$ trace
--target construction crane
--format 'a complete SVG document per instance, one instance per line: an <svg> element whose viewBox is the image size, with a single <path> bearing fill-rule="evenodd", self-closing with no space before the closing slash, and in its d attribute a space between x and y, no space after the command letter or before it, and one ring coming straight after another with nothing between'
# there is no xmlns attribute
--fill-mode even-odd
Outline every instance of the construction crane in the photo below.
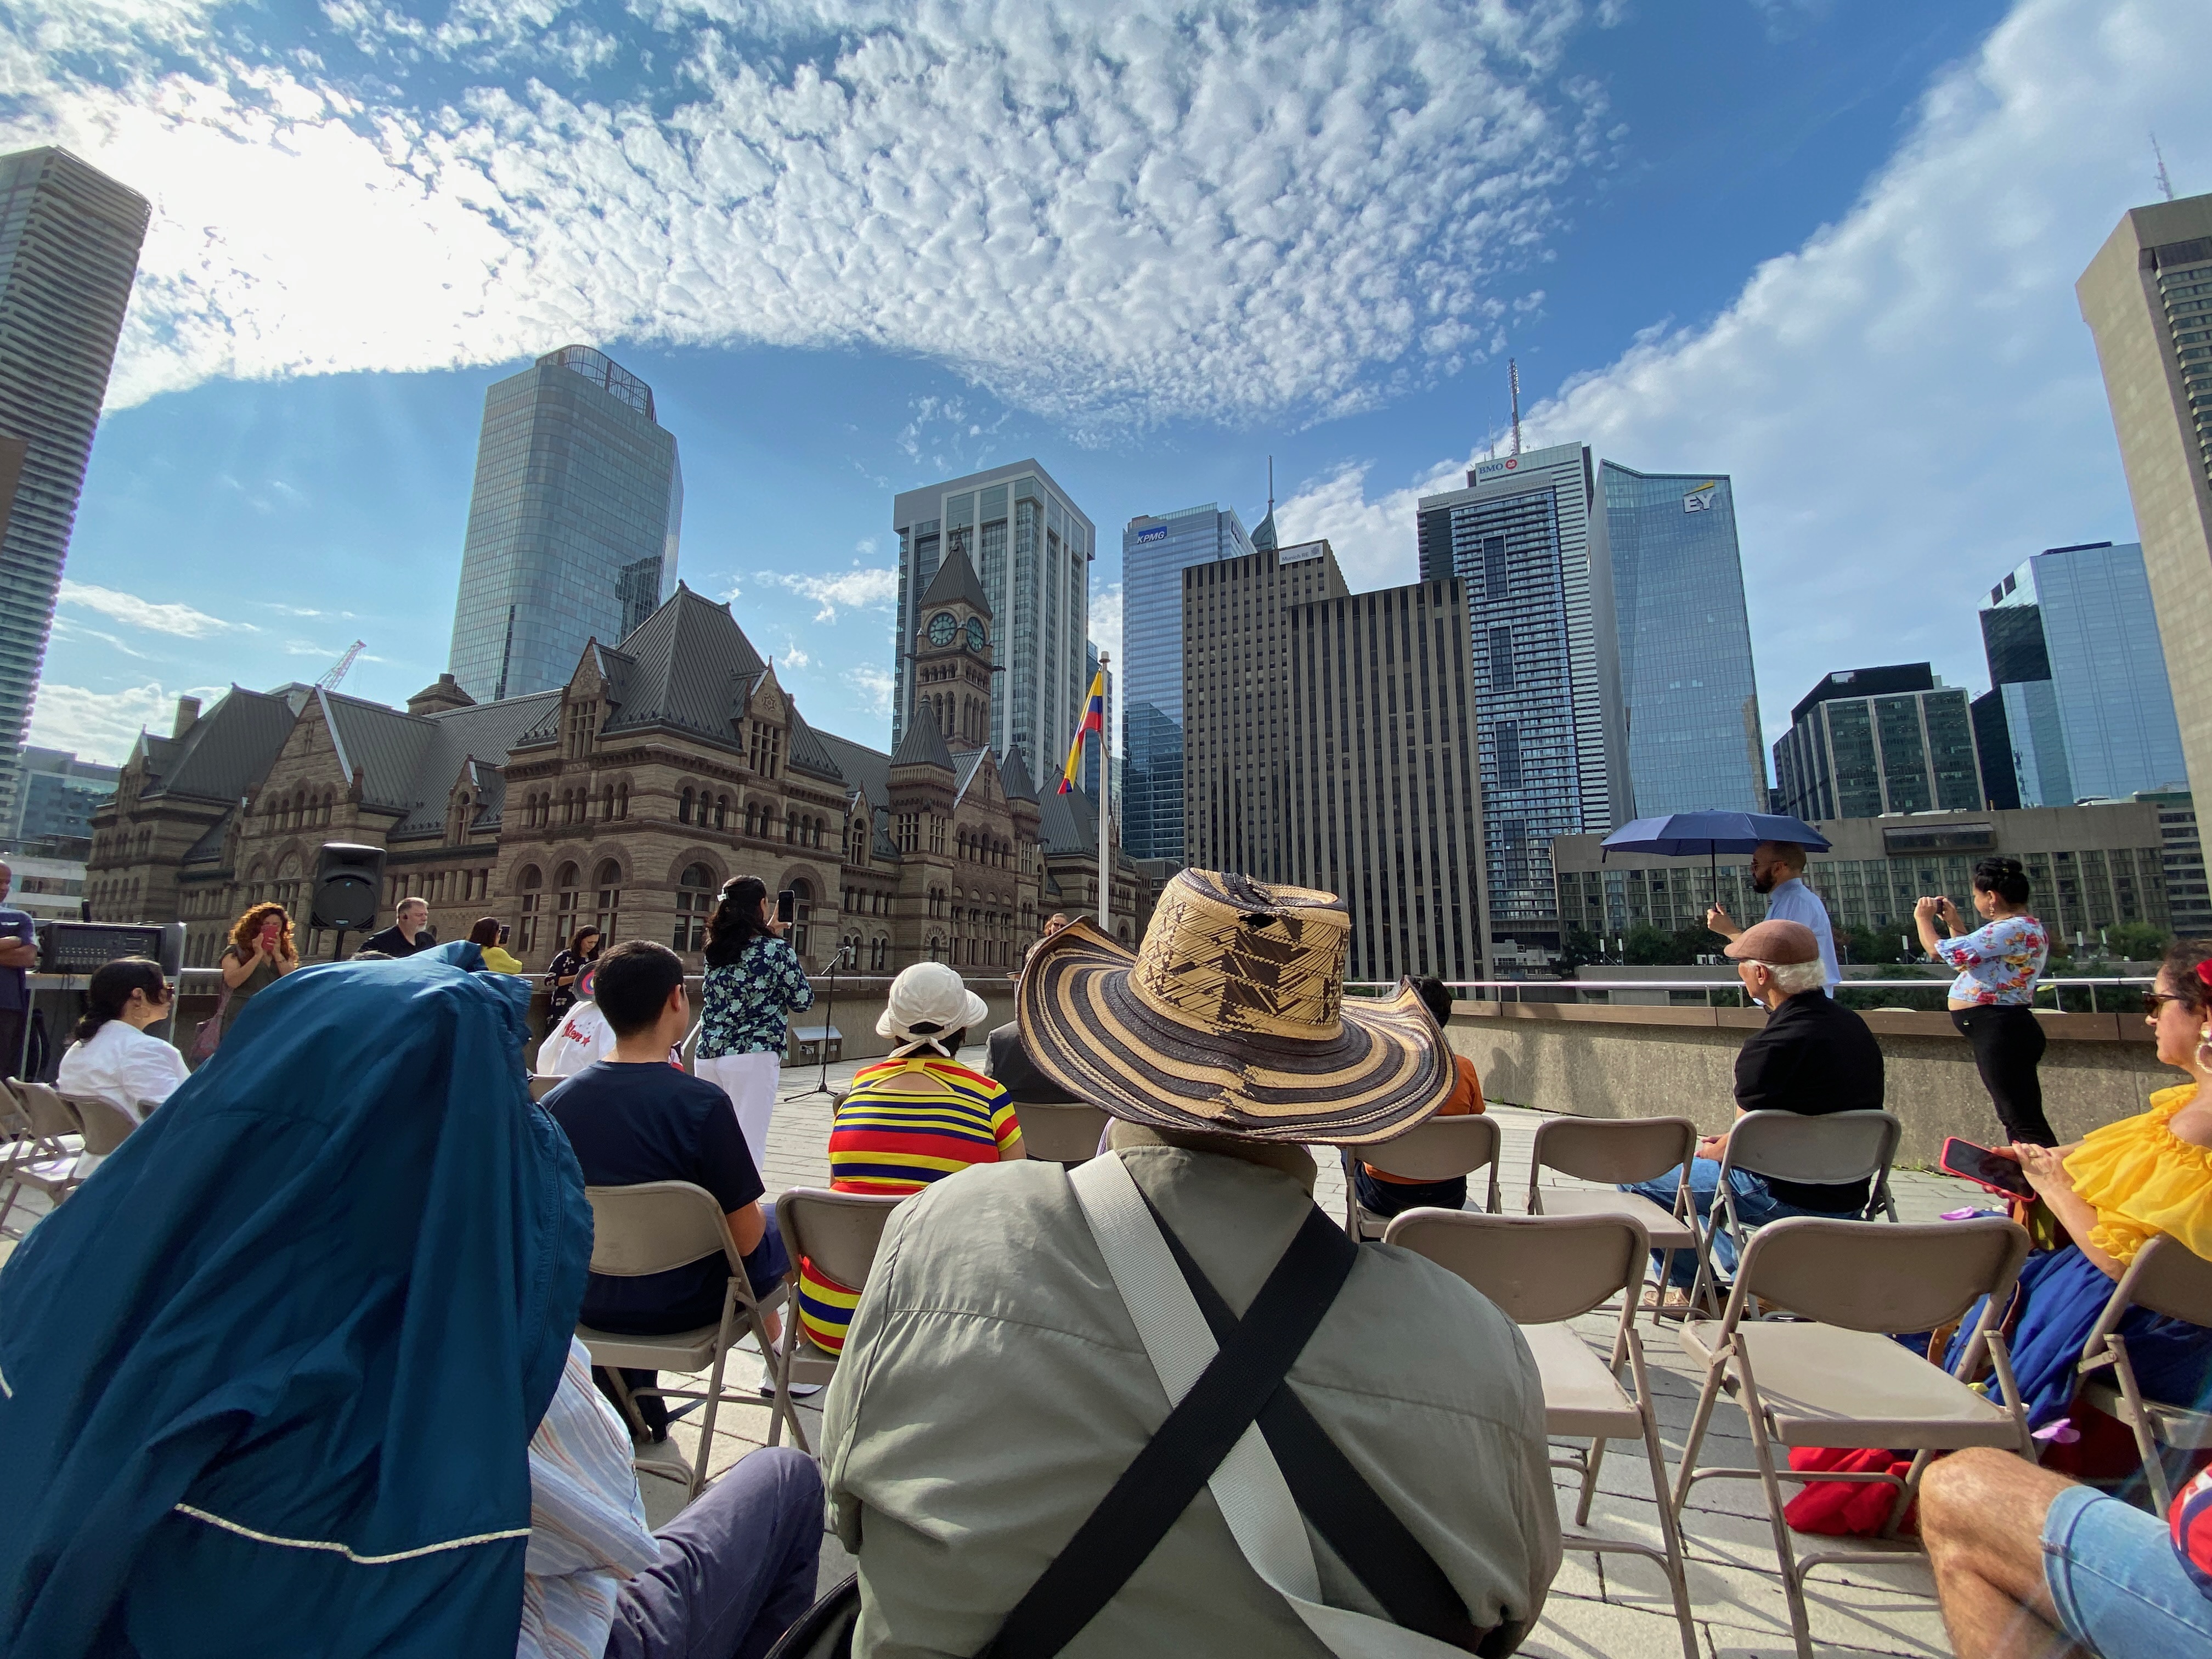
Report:
<svg viewBox="0 0 2212 1659"><path fill-rule="evenodd" d="M325 690L335 690L345 677L356 659L365 647L365 641L357 638L343 655L316 683L319 688Z"/></svg>

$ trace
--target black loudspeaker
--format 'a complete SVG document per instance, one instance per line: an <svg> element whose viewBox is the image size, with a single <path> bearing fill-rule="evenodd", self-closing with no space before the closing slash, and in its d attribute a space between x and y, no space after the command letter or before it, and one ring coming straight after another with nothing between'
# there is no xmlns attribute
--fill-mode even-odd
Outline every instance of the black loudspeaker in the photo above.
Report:
<svg viewBox="0 0 2212 1659"><path fill-rule="evenodd" d="M382 848L359 844L325 843L319 850L312 899L311 926L335 930L360 931L369 929L377 915L386 853Z"/></svg>

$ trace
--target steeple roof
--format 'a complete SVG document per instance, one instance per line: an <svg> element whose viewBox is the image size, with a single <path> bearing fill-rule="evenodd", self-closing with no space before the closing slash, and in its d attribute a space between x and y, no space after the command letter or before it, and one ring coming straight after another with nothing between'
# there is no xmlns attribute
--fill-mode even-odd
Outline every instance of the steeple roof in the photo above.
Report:
<svg viewBox="0 0 2212 1659"><path fill-rule="evenodd" d="M1035 803L1037 798L1019 747L1010 747L1000 765L1001 785L1008 799L1027 799Z"/></svg>
<svg viewBox="0 0 2212 1659"><path fill-rule="evenodd" d="M932 706L926 701L919 702L890 763L892 768L913 765L931 765L950 773L955 769L952 757L940 733Z"/></svg>
<svg viewBox="0 0 2212 1659"><path fill-rule="evenodd" d="M988 617L994 615L974 568L963 546L957 545L943 562L921 601L921 609L954 603L964 603Z"/></svg>
<svg viewBox="0 0 2212 1659"><path fill-rule="evenodd" d="M1267 514L1252 533L1250 539L1255 549L1262 551L1273 551L1278 550L1278 534L1274 517L1273 504L1271 500Z"/></svg>

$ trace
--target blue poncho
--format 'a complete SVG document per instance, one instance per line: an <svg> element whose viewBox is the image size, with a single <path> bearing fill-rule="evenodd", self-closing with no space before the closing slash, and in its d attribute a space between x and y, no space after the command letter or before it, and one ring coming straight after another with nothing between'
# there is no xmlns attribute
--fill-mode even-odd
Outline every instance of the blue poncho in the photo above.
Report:
<svg viewBox="0 0 2212 1659"><path fill-rule="evenodd" d="M526 1446L557 1383L586 1279L592 1231L580 1172L561 1131L529 1100L521 1066L527 981L477 972L477 947L455 944L402 961L313 966L257 994L210 1063L176 1091L16 1252L0 1276L0 1654L27 1656L437 1656L439 1659L509 1659L515 1648L531 1499Z"/></svg>

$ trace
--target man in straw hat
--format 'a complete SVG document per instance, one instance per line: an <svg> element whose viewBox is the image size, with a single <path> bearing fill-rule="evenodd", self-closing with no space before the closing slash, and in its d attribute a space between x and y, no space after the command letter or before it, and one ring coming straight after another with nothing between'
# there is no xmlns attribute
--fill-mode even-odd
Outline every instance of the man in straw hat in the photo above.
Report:
<svg viewBox="0 0 2212 1659"><path fill-rule="evenodd" d="M1768 919L1739 933L1723 952L1735 962L1746 994L1770 1012L1766 1024L1745 1042L1735 1065L1735 1094L1738 1113L1775 1109L1810 1115L1883 1107L1884 1066L1878 1044L1860 1014L1828 996L1823 957L1815 933L1798 921ZM1737 1214L1749 1227L1790 1215L1854 1215L1863 1212L1871 1196L1869 1180L1838 1185L1798 1182L1731 1170L1730 1181ZM1716 1196L1726 1134L1701 1139L1690 1175L1697 1215L1706 1216ZM1679 1168L1654 1181L1622 1188L1671 1209L1679 1187ZM1693 1251L1675 1252L1668 1272L1674 1288L1685 1292L1692 1286L1697 1266ZM1724 1229L1714 1239L1720 1270L1732 1273L1736 1259L1733 1242Z"/></svg>
<svg viewBox="0 0 2212 1659"><path fill-rule="evenodd" d="M959 1173L908 1200L890 1218L826 1401L823 1448L840 1536L858 1559L862 1604L856 1655L1057 1651L1068 1655L1508 1651L1539 1614L1560 1552L1538 1371L1516 1328L1463 1281L1428 1261L1384 1245L1356 1246L1314 1206L1312 1144L1382 1140L1437 1110L1455 1079L1437 1024L1410 988L1387 1001L1343 998L1349 915L1334 895L1188 869L1171 881L1135 956L1082 920L1039 945L1016 991L1022 1042L1046 1076L1112 1116L1108 1152L1073 1172L1036 1161ZM1207 1416L1267 1334L1291 1330L1239 1413ZM1202 1456L1170 1452L1200 1418L1218 1433Z"/></svg>

